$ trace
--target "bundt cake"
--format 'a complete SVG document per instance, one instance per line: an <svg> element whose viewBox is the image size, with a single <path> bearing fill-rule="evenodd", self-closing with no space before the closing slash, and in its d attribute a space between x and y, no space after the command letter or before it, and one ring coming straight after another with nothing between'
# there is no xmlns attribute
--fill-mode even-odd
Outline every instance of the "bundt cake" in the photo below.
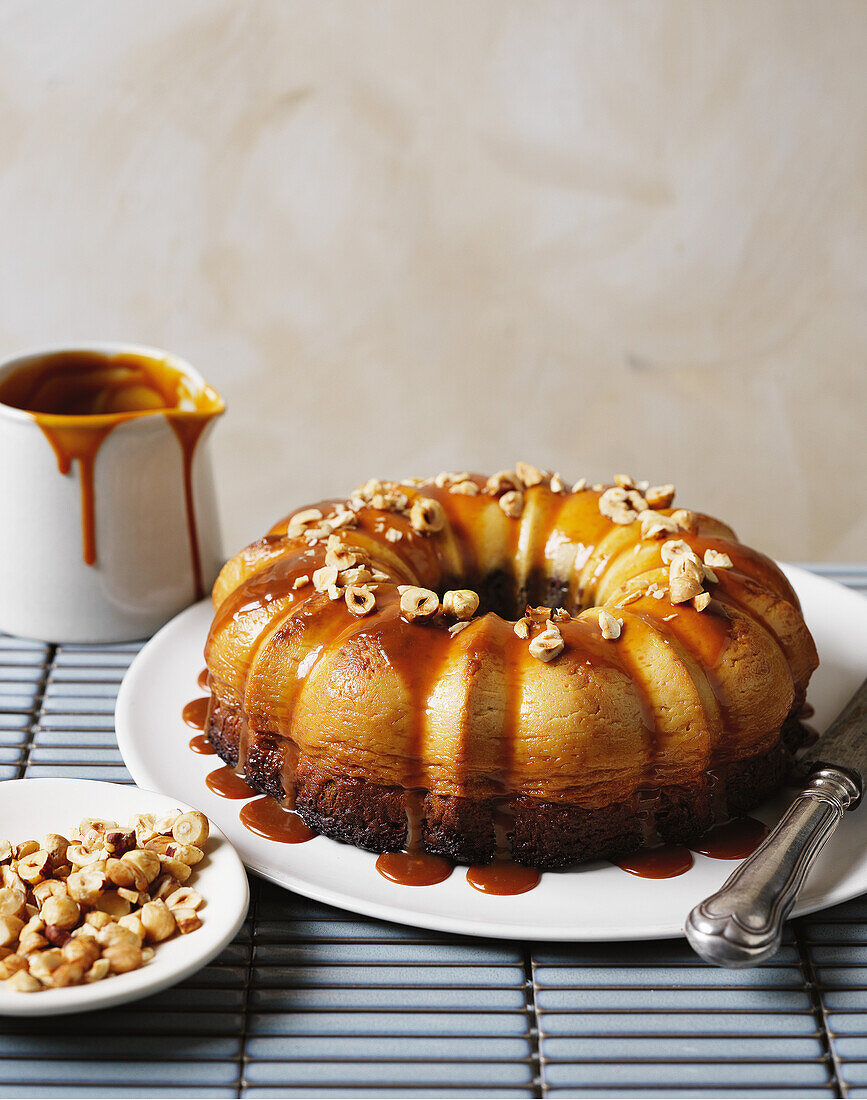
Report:
<svg viewBox="0 0 867 1100"><path fill-rule="evenodd" d="M312 829L376 852L418 848L465 863L483 863L505 850L518 862L550 869L593 858L618 858L648 844L689 840L714 823L748 811L779 786L802 735L797 715L818 656L790 584L772 560L738 542L730 527L709 516L672 506L675 489L617 476L615 485L565 485L560 477L521 463L490 478L462 472L397 482L369 481L346 500L327 500L293 513L227 563L212 590L215 613L205 651L212 693L207 732L219 754L261 792L286 800Z"/></svg>

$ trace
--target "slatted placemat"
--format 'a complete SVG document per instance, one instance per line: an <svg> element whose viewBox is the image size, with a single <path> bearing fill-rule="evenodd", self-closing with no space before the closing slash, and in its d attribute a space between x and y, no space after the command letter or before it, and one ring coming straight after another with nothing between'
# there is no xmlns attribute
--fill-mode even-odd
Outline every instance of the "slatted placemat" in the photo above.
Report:
<svg viewBox="0 0 867 1100"><path fill-rule="evenodd" d="M251 913L241 935L218 960L183 985L131 1006L81 1017L18 1021L0 1019L0 1096L398 1097L683 1096L834 1097L867 1095L867 898L792 923L783 949L772 963L746 972L727 972L702 965L681 940L619 945L541 945L465 939L390 925L328 908L254 880ZM131 782L116 747L113 726L114 696L137 646L53 647L0 636L0 778L57 775ZM867 567L812 567L842 582L867 592Z"/></svg>

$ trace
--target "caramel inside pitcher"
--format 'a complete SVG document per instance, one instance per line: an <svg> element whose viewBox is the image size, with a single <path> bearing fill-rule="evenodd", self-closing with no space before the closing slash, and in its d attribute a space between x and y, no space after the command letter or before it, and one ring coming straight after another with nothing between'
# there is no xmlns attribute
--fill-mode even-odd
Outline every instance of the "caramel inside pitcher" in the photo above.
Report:
<svg viewBox="0 0 867 1100"><path fill-rule="evenodd" d="M0 403L28 413L40 427L54 451L61 474L70 474L73 462L77 462L81 489L82 546L83 558L89 566L97 562L97 526L94 493L94 473L98 450L111 431L124 422L150 415L163 415L178 439L181 457L186 517L197 600L203 596L201 564L192 485L192 465L196 446L207 424L226 408L218 393L203 383L198 382L164 359L135 353L105 353L83 350L52 353L27 361L0 382Z"/></svg>

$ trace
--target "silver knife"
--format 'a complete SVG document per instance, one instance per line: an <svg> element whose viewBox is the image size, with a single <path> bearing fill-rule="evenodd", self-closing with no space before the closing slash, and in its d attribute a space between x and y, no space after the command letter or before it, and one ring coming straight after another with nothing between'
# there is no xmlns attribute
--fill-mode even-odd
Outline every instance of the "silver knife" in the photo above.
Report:
<svg viewBox="0 0 867 1100"><path fill-rule="evenodd" d="M845 813L859 807L863 790L862 776L867 776L867 679L818 741L798 761L806 780L801 792L763 843L737 867L720 890L693 908L685 923L685 934L693 949L709 963L730 968L753 966L775 954L781 942L784 921L791 912L805 878Z"/></svg>

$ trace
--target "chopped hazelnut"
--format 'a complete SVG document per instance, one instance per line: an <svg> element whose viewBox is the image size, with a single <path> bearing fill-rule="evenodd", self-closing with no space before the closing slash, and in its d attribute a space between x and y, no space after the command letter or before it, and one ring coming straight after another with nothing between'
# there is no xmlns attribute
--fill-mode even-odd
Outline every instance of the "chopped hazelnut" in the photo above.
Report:
<svg viewBox="0 0 867 1100"><path fill-rule="evenodd" d="M646 510L647 505L642 495L636 490L621 486L616 486L604 490L599 498L598 505L600 513L618 524L628 525L634 522L642 511Z"/></svg>
<svg viewBox="0 0 867 1100"><path fill-rule="evenodd" d="M616 640L621 636L622 622L603 609L600 609L598 616L599 627L603 637L607 640Z"/></svg>
<svg viewBox="0 0 867 1100"><path fill-rule="evenodd" d="M472 618L479 606L479 596L473 591L468 589L448 591L444 594L442 604L444 612L458 619L465 620Z"/></svg>
<svg viewBox="0 0 867 1100"><path fill-rule="evenodd" d="M400 605L401 611L405 618L411 622L421 619L429 618L436 614L439 609L439 600L435 592L424 588L413 586L400 586L404 589L400 596Z"/></svg>
<svg viewBox="0 0 867 1100"><path fill-rule="evenodd" d="M86 967L91 966L100 955L100 949L95 939L88 935L82 935L71 939L60 949L64 961L81 963Z"/></svg>
<svg viewBox="0 0 867 1100"><path fill-rule="evenodd" d="M191 867L199 863L204 857L204 853L202 849L192 844L185 844L174 842L167 847L166 856L179 861Z"/></svg>
<svg viewBox="0 0 867 1100"><path fill-rule="evenodd" d="M320 509L316 508L309 508L295 513L289 520L288 526L299 526L304 527L317 522L323 519L323 515Z"/></svg>
<svg viewBox="0 0 867 1100"><path fill-rule="evenodd" d="M146 931L142 922L138 915L133 912L121 918L117 923L119 927L124 929L129 932L137 938L140 944L144 941L146 935Z"/></svg>
<svg viewBox="0 0 867 1100"><path fill-rule="evenodd" d="M94 908L106 913L115 920L120 917L125 915L130 912L131 904L127 899L120 896L117 891L105 890L100 895L94 903Z"/></svg>
<svg viewBox="0 0 867 1100"><path fill-rule="evenodd" d="M49 897L42 906L41 915L46 924L54 925L63 929L69 929L77 923L80 915L79 904L66 894Z"/></svg>
<svg viewBox="0 0 867 1100"><path fill-rule="evenodd" d="M532 621L527 617L523 617L514 624L514 632L519 638L524 639L529 638Z"/></svg>
<svg viewBox="0 0 867 1100"><path fill-rule="evenodd" d="M145 904L140 911L140 919L146 931L146 937L149 942L160 942L173 934L176 929L176 921L171 911L163 901L152 901Z"/></svg>
<svg viewBox="0 0 867 1100"><path fill-rule="evenodd" d="M165 855L170 845L174 843L173 837L169 835L159 835L147 842L146 850L152 851L158 855Z"/></svg>
<svg viewBox="0 0 867 1100"><path fill-rule="evenodd" d="M70 875L66 882L69 896L79 903L89 906L95 905L98 900L105 885L106 879L105 874L101 871L85 868Z"/></svg>
<svg viewBox="0 0 867 1100"><path fill-rule="evenodd" d="M529 651L531 655L546 663L557 657L565 649L565 643L559 630L554 624L550 624L546 629L533 638L529 645Z"/></svg>
<svg viewBox="0 0 867 1100"><path fill-rule="evenodd" d="M524 496L522 491L518 490L512 490L502 494L499 498L499 505L504 514L512 518L518 518L522 515L524 506Z"/></svg>
<svg viewBox="0 0 867 1100"><path fill-rule="evenodd" d="M60 948L52 948L33 955L28 961L28 966L30 973L44 982L65 960Z"/></svg>
<svg viewBox="0 0 867 1100"><path fill-rule="evenodd" d="M368 614L374 610L375 604L375 594L365 585L351 585L347 586L344 592L344 599L349 610L352 614L360 617Z"/></svg>
<svg viewBox="0 0 867 1100"><path fill-rule="evenodd" d="M24 908L25 902L24 897L17 891L5 887L0 890L0 917L18 917Z"/></svg>
<svg viewBox="0 0 867 1100"><path fill-rule="evenodd" d="M8 989L12 989L18 992L37 992L43 988L41 982L27 971L22 969L12 975L5 983Z"/></svg>
<svg viewBox="0 0 867 1100"><path fill-rule="evenodd" d="M517 462L515 469L516 474L525 488L530 488L542 484L545 479L545 475L537 468L530 464L522 462Z"/></svg>
<svg viewBox="0 0 867 1100"><path fill-rule="evenodd" d="M61 927L53 924L46 924L44 931L44 935L47 941L57 947L62 947L70 938L72 934L70 929Z"/></svg>
<svg viewBox="0 0 867 1100"><path fill-rule="evenodd" d="M104 872L108 881L117 887L144 889L147 884L142 874L131 862L116 858L109 858ZM141 879L143 885L137 886L137 879Z"/></svg>
<svg viewBox="0 0 867 1100"><path fill-rule="evenodd" d="M170 875L180 883L185 883L192 873L191 866L171 856L166 855L160 857L162 868L164 872Z"/></svg>
<svg viewBox="0 0 867 1100"><path fill-rule="evenodd" d="M679 526L668 516L651 510L647 510L639 514L639 520L641 524L641 536L645 539L657 538L661 535L677 534Z"/></svg>
<svg viewBox="0 0 867 1100"><path fill-rule="evenodd" d="M107 913L99 910L93 910L85 915L85 924L89 926L98 932L109 925L113 923L111 916Z"/></svg>
<svg viewBox="0 0 867 1100"><path fill-rule="evenodd" d="M313 582L315 590L324 594L332 586L337 584L339 570L334 566L323 566L313 572Z"/></svg>
<svg viewBox="0 0 867 1100"><path fill-rule="evenodd" d="M18 971L27 969L28 965L28 961L24 956L17 953L11 953L4 958L0 963L0 980L6 980Z"/></svg>
<svg viewBox="0 0 867 1100"><path fill-rule="evenodd" d="M182 935L187 934L201 927L202 922L198 914L194 909L181 907L176 907L172 912L178 929Z"/></svg>
<svg viewBox="0 0 867 1100"><path fill-rule="evenodd" d="M51 860L48 852L42 849L38 849L23 858L18 859L16 869L19 876L27 883L34 885L41 881L51 873Z"/></svg>
<svg viewBox="0 0 867 1100"><path fill-rule="evenodd" d="M41 933L36 931L26 932L22 931L18 943L17 950L19 954L27 956L47 946L49 941Z"/></svg>
<svg viewBox="0 0 867 1100"><path fill-rule="evenodd" d="M648 487L644 495L648 505L652 509L660 509L670 507L675 495L675 486L672 484Z"/></svg>
<svg viewBox="0 0 867 1100"><path fill-rule="evenodd" d="M689 545L682 539L676 540L669 540L663 543L661 550L661 558L664 564L670 564L677 557L684 557L691 561L698 566L701 566L701 561Z"/></svg>
<svg viewBox="0 0 867 1100"><path fill-rule="evenodd" d="M60 834L47 834L42 840L41 848L48 853L52 866L56 867L66 862L66 851L70 842Z"/></svg>
<svg viewBox="0 0 867 1100"><path fill-rule="evenodd" d="M150 889L151 900L164 900L170 895L179 887L180 883L174 878L170 874L166 874L153 883Z"/></svg>
<svg viewBox="0 0 867 1100"><path fill-rule="evenodd" d="M19 935L24 926L25 922L17 916L9 914L9 915L0 916L0 945L5 946L13 946L18 940Z"/></svg>
<svg viewBox="0 0 867 1100"><path fill-rule="evenodd" d="M712 549L705 550L703 562L706 566L710 566L714 569L728 569L733 568L733 562L729 555Z"/></svg>
<svg viewBox="0 0 867 1100"><path fill-rule="evenodd" d="M122 862L127 862L132 865L134 869L138 870L144 878L146 885L152 882L160 873L160 864L158 854L152 850L144 849L137 849L122 856ZM207 819L205 819L205 839L207 839ZM185 817L190 815L181 815Z"/></svg>
<svg viewBox="0 0 867 1100"><path fill-rule="evenodd" d="M86 973L84 977L85 982L90 983L102 980L109 975L111 967L111 963L109 959L100 957L94 961L90 968Z"/></svg>
<svg viewBox="0 0 867 1100"><path fill-rule="evenodd" d="M141 941L136 931L113 920L97 933L97 942L104 947L117 943L139 945Z"/></svg>
<svg viewBox="0 0 867 1100"><path fill-rule="evenodd" d="M521 480L514 471L502 470L488 478L485 488L487 492L493 495L499 495L507 491L514 490L520 490L522 486Z"/></svg>
<svg viewBox="0 0 867 1100"><path fill-rule="evenodd" d="M99 851L93 851L89 849L82 844L70 844L67 849L66 856L67 860L73 865L77 867L82 867L94 864L102 858Z"/></svg>
<svg viewBox="0 0 867 1100"><path fill-rule="evenodd" d="M341 545L339 549L336 548L328 549L325 558L325 565L334 567L341 571L351 568L356 565L359 559L356 554L345 546ZM329 544L332 538L336 538L336 536L330 536Z"/></svg>
<svg viewBox="0 0 867 1100"><path fill-rule="evenodd" d="M127 943L114 943L104 949L103 956L108 962L111 973L117 974L124 973L140 968L142 964L141 948L135 944Z"/></svg>
<svg viewBox="0 0 867 1100"><path fill-rule="evenodd" d="M698 524L694 513L686 509L679 509L671 512L671 518L677 523L679 527L688 532L696 532Z"/></svg>
<svg viewBox="0 0 867 1100"><path fill-rule="evenodd" d="M110 856L118 857L122 855L126 852L132 850L136 847L136 839L134 830L128 830L114 829L112 830L107 830L104 836L104 846Z"/></svg>
<svg viewBox="0 0 867 1100"><path fill-rule="evenodd" d="M702 567L684 555L678 555L672 559L669 568L669 581L670 599L672 603L683 603L700 594L702 590L703 575Z"/></svg>
<svg viewBox="0 0 867 1100"><path fill-rule="evenodd" d="M441 531L445 525L445 513L440 502L431 498L418 497L414 500L410 512L410 522L413 528L420 533L427 535Z"/></svg>
<svg viewBox="0 0 867 1100"><path fill-rule="evenodd" d="M37 905L42 906L48 898L57 895L67 895L67 889L65 881L61 881L54 878L47 879L33 887L32 893ZM0 902L0 912L2 912L2 902Z"/></svg>

